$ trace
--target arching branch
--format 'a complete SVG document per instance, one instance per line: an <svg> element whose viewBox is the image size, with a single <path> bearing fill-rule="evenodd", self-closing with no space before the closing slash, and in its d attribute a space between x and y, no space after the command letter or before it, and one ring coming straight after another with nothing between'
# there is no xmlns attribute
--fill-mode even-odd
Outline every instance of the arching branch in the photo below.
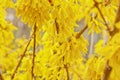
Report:
<svg viewBox="0 0 120 80"><path fill-rule="evenodd" d="M109 59L106 64L104 69L104 73L102 79L103 80L109 80L109 77L112 70L112 68L109 64Z"/></svg>
<svg viewBox="0 0 120 80"><path fill-rule="evenodd" d="M28 42L22 55L21 56L21 57L13 73L11 76L11 80L13 80L18 69L24 57L26 52L27 52L28 46L29 46L32 39L33 34L32 34Z"/></svg>

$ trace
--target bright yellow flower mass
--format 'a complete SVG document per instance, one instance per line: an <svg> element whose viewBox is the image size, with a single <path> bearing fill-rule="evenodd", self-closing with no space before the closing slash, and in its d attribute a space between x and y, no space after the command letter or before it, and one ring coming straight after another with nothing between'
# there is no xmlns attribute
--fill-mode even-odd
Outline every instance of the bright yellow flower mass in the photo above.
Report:
<svg viewBox="0 0 120 80"><path fill-rule="evenodd" d="M120 80L119 72L120 72L120 42L120 15L119 17L120 11L120 0L18 0L14 1L10 0L0 0L0 80ZM13 8L16 12L16 16L24 23L31 27L31 32L29 40L25 38L18 38L14 37L14 30L17 30L16 27L6 20L6 8ZM90 36L93 34L98 34L98 32L100 36L100 40L93 45L94 41L92 43L92 37L90 38L91 40L86 39L86 35ZM90 55L91 47L93 51Z"/></svg>

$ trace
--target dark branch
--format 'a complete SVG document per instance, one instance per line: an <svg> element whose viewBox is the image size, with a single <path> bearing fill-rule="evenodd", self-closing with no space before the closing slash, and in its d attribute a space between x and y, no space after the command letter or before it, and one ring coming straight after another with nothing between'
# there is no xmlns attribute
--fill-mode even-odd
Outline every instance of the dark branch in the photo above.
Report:
<svg viewBox="0 0 120 80"><path fill-rule="evenodd" d="M64 64L64 67L66 71L67 75L67 80L70 80L68 67L67 64Z"/></svg>
<svg viewBox="0 0 120 80"><path fill-rule="evenodd" d="M88 26L87 24L81 31L76 34L76 39L77 39L87 30Z"/></svg>
<svg viewBox="0 0 120 80"><path fill-rule="evenodd" d="M24 57L28 47L32 39L33 34L32 34L28 42L22 55L21 56L21 57L13 73L11 76L11 80L13 80L18 69Z"/></svg>
<svg viewBox="0 0 120 80"><path fill-rule="evenodd" d="M112 68L113 67L109 66L109 59L106 64L104 69L104 73L102 79L103 80L109 80L109 77L112 70Z"/></svg>
<svg viewBox="0 0 120 80"><path fill-rule="evenodd" d="M55 21L56 33L59 34L59 25L57 21L57 19L55 19Z"/></svg>
<svg viewBox="0 0 120 80"><path fill-rule="evenodd" d="M105 19L103 14L99 7L99 3L94 0L93 0L95 4L94 5L97 9L100 14L100 15L104 22L106 26L109 33L109 35L111 31L107 22Z"/></svg>
<svg viewBox="0 0 120 80"><path fill-rule="evenodd" d="M34 26L34 37L33 50L33 54L32 65L32 69L31 73L32 75L32 79L34 76L34 72L35 60L35 55L36 43L36 23Z"/></svg>
<svg viewBox="0 0 120 80"><path fill-rule="evenodd" d="M113 26L114 29L110 32L110 35L113 36L117 33L119 32L119 28L118 30L115 24L119 22L120 20L120 0L119 0L119 4L117 12Z"/></svg>
<svg viewBox="0 0 120 80"><path fill-rule="evenodd" d="M0 80L4 80L2 74L0 72Z"/></svg>

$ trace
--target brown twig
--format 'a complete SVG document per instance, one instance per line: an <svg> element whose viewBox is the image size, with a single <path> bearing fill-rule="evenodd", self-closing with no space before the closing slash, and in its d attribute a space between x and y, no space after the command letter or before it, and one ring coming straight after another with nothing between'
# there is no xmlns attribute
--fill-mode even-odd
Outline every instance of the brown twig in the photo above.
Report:
<svg viewBox="0 0 120 80"><path fill-rule="evenodd" d="M21 57L13 73L11 76L11 80L13 80L18 69L24 57L28 47L32 39L33 34L32 34L28 42L22 55L21 56Z"/></svg>
<svg viewBox="0 0 120 80"><path fill-rule="evenodd" d="M119 22L120 20L120 0L119 1L119 3L117 12L113 26L114 29L110 32L110 35L113 36L117 33L119 32L119 28L118 30L115 24Z"/></svg>
<svg viewBox="0 0 120 80"><path fill-rule="evenodd" d="M109 33L111 32L111 31L107 22L105 19L103 14L99 7L99 3L94 0L93 0L95 4L94 5L97 9L100 14L100 15L104 22L106 26Z"/></svg>
<svg viewBox="0 0 120 80"><path fill-rule="evenodd" d="M76 39L77 39L87 30L88 26L88 24L86 24L86 25L81 31L76 34ZM93 5L87 12L88 14L91 10L92 9L95 7Z"/></svg>
<svg viewBox="0 0 120 80"><path fill-rule="evenodd" d="M64 67L66 71L67 75L67 80L70 80L68 67L67 64L64 64Z"/></svg>
<svg viewBox="0 0 120 80"><path fill-rule="evenodd" d="M79 31L77 35L76 33L76 39L77 39L87 30L88 26L87 24L80 32Z"/></svg>
<svg viewBox="0 0 120 80"><path fill-rule="evenodd" d="M32 78L32 80L34 76L34 72L35 60L35 56L36 44L36 23L34 26L34 37L33 50L33 55L32 64L32 68L31 72Z"/></svg>
<svg viewBox="0 0 120 80"><path fill-rule="evenodd" d="M109 64L109 59L106 64L104 69L104 73L102 79L103 80L108 80L111 72L112 70L112 68Z"/></svg>
<svg viewBox="0 0 120 80"><path fill-rule="evenodd" d="M59 25L57 21L57 17L55 20L55 21L56 33L59 34Z"/></svg>
<svg viewBox="0 0 120 80"><path fill-rule="evenodd" d="M4 80L2 74L0 72L0 80Z"/></svg>

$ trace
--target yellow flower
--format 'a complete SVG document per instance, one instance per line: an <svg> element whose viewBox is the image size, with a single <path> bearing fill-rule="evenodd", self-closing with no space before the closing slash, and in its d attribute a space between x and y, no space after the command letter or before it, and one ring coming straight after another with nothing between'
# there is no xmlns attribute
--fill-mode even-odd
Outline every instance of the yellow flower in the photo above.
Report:
<svg viewBox="0 0 120 80"><path fill-rule="evenodd" d="M22 21L26 23L30 26L32 26L36 23L37 26L41 27L42 24L48 20L49 20L49 15L50 11L49 8L50 10L50 5L48 1L49 0L18 0L16 4L16 8L17 14L18 17L22 17Z"/></svg>

